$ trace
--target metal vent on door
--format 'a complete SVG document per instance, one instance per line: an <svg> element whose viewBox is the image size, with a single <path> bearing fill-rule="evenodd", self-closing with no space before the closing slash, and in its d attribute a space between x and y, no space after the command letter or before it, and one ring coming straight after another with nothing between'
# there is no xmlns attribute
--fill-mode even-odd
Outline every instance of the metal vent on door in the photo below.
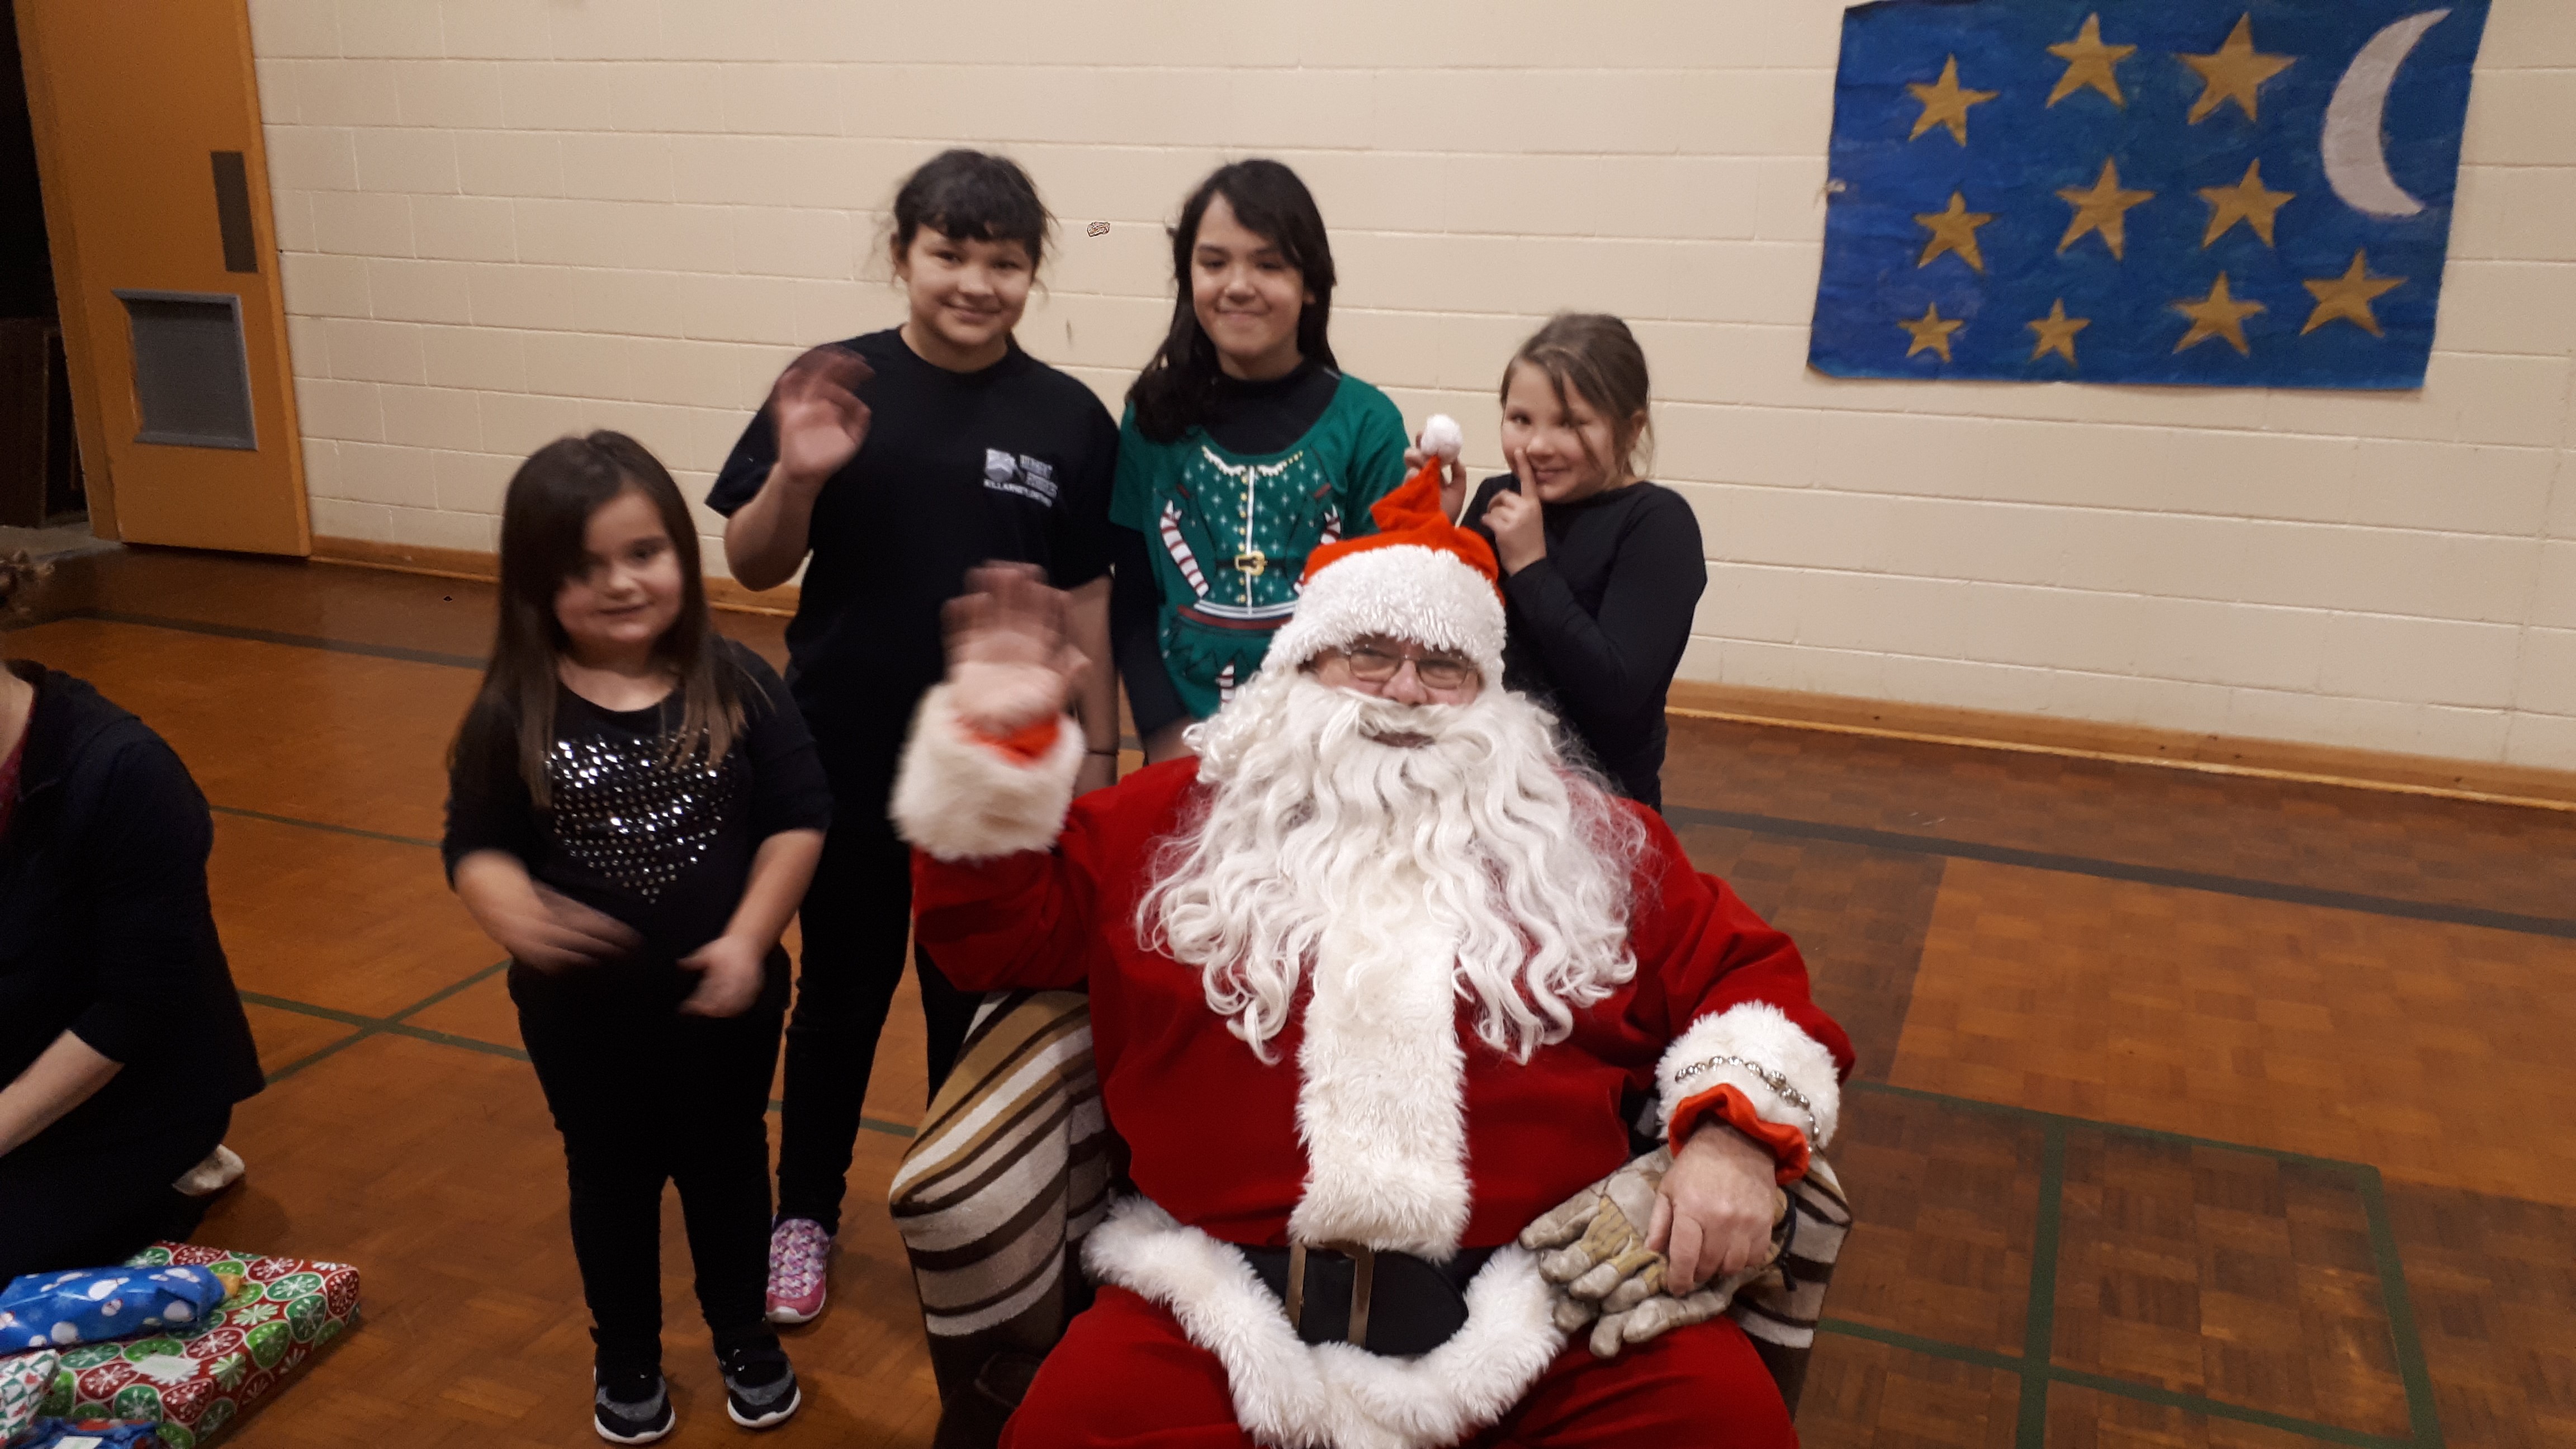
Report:
<svg viewBox="0 0 2576 1449"><path fill-rule="evenodd" d="M127 310L132 347L134 393L140 420L136 442L256 451L257 446L239 297L231 294L206 294L118 289L114 292Z"/></svg>

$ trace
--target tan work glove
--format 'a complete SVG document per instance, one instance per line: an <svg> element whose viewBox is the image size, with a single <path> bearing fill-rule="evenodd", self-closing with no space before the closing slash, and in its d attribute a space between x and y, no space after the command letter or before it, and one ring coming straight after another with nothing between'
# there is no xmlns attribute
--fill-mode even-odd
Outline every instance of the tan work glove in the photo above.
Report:
<svg viewBox="0 0 2576 1449"><path fill-rule="evenodd" d="M1553 1320L1566 1333L1592 1323L1591 1348L1597 1357L1612 1357L1625 1345L1645 1342L1676 1327L1702 1322L1723 1312L1739 1287L1772 1270L1768 1261L1679 1297L1664 1292L1667 1258L1645 1246L1660 1185L1673 1160L1667 1147L1631 1161L1535 1221L1518 1236L1522 1247L1538 1254L1542 1276L1560 1289Z"/></svg>
<svg viewBox="0 0 2576 1449"><path fill-rule="evenodd" d="M1665 1259L1645 1246L1659 1185L1672 1164L1670 1148L1661 1148L1626 1164L1533 1222L1519 1236L1520 1246L1540 1255L1539 1265L1543 1278L1563 1290L1554 1314L1559 1328L1571 1332L1602 1312L1602 1302L1629 1281L1651 1273L1651 1284L1637 1299L1660 1289Z"/></svg>

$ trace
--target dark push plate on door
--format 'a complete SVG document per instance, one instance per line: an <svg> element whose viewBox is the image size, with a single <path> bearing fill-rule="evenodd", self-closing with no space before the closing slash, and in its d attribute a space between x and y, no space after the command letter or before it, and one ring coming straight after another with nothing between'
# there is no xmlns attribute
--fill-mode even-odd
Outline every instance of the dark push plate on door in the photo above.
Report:
<svg viewBox="0 0 2576 1449"><path fill-rule="evenodd" d="M258 269L244 153L237 151L215 151L211 153L217 211L225 268L230 273L256 273Z"/></svg>

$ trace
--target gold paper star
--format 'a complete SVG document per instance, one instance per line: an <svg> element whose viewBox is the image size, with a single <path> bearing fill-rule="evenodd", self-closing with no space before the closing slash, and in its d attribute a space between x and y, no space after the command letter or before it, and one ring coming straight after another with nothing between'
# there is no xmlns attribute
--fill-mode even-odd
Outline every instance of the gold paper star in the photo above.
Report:
<svg viewBox="0 0 2576 1449"><path fill-rule="evenodd" d="M2077 209L2057 251L2062 254L2086 234L2098 231L2116 259L2124 259L2126 211L2152 198L2156 192L2122 190L2114 160L2107 160L2095 186L2089 190L2074 188L2061 189L2056 194Z"/></svg>
<svg viewBox="0 0 2576 1449"><path fill-rule="evenodd" d="M2296 57L2258 53L2253 46L2249 14L2242 16L2226 42L2216 52L2203 55L2181 54L2176 57L2197 72L2204 81L2204 90L2188 114L2188 122L2196 124L2214 112L2228 99L2237 102L2249 121L2258 119L2257 98L2260 85L2294 63Z"/></svg>
<svg viewBox="0 0 2576 1449"><path fill-rule="evenodd" d="M2026 324L2027 328L2037 333L2040 339L2031 356L2032 362L2052 352L2061 355L2070 366L2077 365L2075 335L2091 324L2090 319L2067 317L2062 297L2056 301L2049 316Z"/></svg>
<svg viewBox="0 0 2576 1449"><path fill-rule="evenodd" d="M1984 265L1975 230L1995 219L1993 214L1968 212L1962 194L1955 191L1947 209L1939 213L1917 214L1914 219L1932 233L1918 261L1918 267L1926 266L1946 252L1955 252L1976 271L1984 272Z"/></svg>
<svg viewBox="0 0 2576 1449"><path fill-rule="evenodd" d="M2258 160L2250 164L2246 175L2236 186L2201 188L2198 194L2214 208L2204 239L2205 250L2240 221L2246 222L2266 246L2274 245L2276 212L2296 193L2268 191L2261 183Z"/></svg>
<svg viewBox="0 0 2576 1449"><path fill-rule="evenodd" d="M2098 14L2087 17L2076 40L2047 47L2049 53L2068 62L2068 67L2047 100L2050 107L2087 86L2099 91L2115 105L2125 107L2125 99L2115 74L2116 66L2138 48L2133 45L2105 45L2100 38Z"/></svg>
<svg viewBox="0 0 2576 1449"><path fill-rule="evenodd" d="M2224 338L2241 354L2251 354L2242 324L2245 318L2269 310L2261 303L2235 300L2230 294L2227 275L2221 272L2210 295L2197 301L2178 301L2171 306L2174 310L2192 319L2193 325L2176 346L2175 352L2179 353L2212 338Z"/></svg>
<svg viewBox="0 0 2576 1449"><path fill-rule="evenodd" d="M1953 54L1948 59L1939 81L1929 85L1918 83L1909 84L1906 88L1924 107L1908 139L1919 139L1936 125L1945 125L1959 146L1967 145L1968 107L1992 101L2000 92L1961 89L1958 79L1958 62Z"/></svg>
<svg viewBox="0 0 2576 1449"><path fill-rule="evenodd" d="M1964 319L1942 319L1935 304L1929 306L1923 319L1901 320L1896 324L1911 334L1912 342L1906 354L1910 358L1927 350L1936 352L1944 364L1952 361L1950 338L1952 334L1964 325Z"/></svg>
<svg viewBox="0 0 2576 1449"><path fill-rule="evenodd" d="M2302 330L2303 336L2337 319L2349 320L2375 336L2384 335L2371 304L2374 299L2405 284L2406 278L2373 278L2367 274L2366 253L2357 252L2350 269L2340 278L2308 280L2302 284L2317 298L2317 305Z"/></svg>

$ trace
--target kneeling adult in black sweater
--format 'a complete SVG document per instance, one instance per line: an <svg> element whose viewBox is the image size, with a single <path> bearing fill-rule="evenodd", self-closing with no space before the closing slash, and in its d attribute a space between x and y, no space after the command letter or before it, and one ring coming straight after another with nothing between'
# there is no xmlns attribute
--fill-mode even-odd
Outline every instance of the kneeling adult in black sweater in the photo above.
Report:
<svg viewBox="0 0 2576 1449"><path fill-rule="evenodd" d="M213 831L208 807L181 761L151 729L78 679L28 661L9 661L0 672L0 1284L20 1274L117 1263L158 1237L186 1236L204 1207L170 1186L222 1142L233 1104L263 1089L255 1046L215 930L205 872ZM33 574L23 556L0 560L0 610Z"/></svg>

